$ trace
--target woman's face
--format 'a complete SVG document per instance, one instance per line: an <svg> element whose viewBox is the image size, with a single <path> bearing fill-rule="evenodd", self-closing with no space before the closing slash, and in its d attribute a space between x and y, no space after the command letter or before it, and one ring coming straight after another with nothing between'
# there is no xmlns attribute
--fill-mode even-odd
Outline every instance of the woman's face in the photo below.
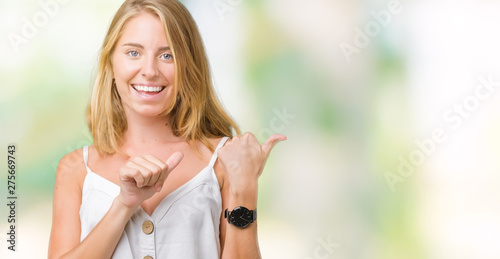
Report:
<svg viewBox="0 0 500 259"><path fill-rule="evenodd" d="M163 25L158 17L149 13L144 12L129 20L123 29L123 33L118 41L112 56L113 74L122 103L126 115L156 116L166 110L174 100L174 74L175 70L172 53L169 47Z"/></svg>

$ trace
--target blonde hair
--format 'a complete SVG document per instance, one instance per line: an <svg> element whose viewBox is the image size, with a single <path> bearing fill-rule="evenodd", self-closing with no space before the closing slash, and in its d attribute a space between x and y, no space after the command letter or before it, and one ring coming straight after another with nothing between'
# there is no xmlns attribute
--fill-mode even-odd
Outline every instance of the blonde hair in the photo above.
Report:
<svg viewBox="0 0 500 259"><path fill-rule="evenodd" d="M113 52L127 22L132 18L145 11L157 15L163 24L174 59L175 71L175 81L174 86L175 102L159 116L164 116L171 112L171 127L175 136L180 136L196 149L197 155L201 156L194 141L199 140L213 152L215 148L207 139L213 137L233 136L232 129L239 135L241 133L239 128L225 112L214 93L207 59L202 40L195 22L188 10L179 2L175 0L126 0L114 16L102 46L96 78L90 103L87 107L86 119L91 132L95 148L101 157L116 153L125 155L120 150L127 124L120 98L113 80L112 57Z"/></svg>

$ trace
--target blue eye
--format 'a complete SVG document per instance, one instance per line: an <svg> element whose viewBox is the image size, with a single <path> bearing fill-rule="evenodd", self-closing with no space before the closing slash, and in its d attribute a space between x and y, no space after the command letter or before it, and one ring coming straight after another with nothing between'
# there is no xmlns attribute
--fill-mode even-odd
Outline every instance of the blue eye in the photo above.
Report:
<svg viewBox="0 0 500 259"><path fill-rule="evenodd" d="M138 57L139 53L137 51L131 50L132 51L128 51L127 54L132 57Z"/></svg>
<svg viewBox="0 0 500 259"><path fill-rule="evenodd" d="M160 57L164 59L169 60L173 59L173 56L171 54L167 53L163 54L160 56Z"/></svg>

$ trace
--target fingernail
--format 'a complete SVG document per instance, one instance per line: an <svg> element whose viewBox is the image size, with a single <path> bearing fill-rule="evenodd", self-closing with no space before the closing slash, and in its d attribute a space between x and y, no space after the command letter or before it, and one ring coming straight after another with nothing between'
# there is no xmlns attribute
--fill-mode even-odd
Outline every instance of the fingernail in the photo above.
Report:
<svg viewBox="0 0 500 259"><path fill-rule="evenodd" d="M162 186L158 186L156 189L156 192L160 192L162 188Z"/></svg>

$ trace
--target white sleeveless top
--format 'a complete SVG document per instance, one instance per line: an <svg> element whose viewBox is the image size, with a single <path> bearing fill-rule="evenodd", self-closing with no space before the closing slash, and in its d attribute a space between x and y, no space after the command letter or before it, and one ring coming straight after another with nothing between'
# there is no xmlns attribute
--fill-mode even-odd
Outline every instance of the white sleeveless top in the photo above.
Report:
<svg viewBox="0 0 500 259"><path fill-rule="evenodd" d="M218 145L208 165L193 178L175 190L162 200L150 217L140 206L127 223L112 258L123 259L140 259L144 258L163 259L196 259L200 258L207 259L220 259L220 245L219 228L222 209L222 201L219 184L213 167L217 158L217 150L224 145L228 137L224 137ZM104 216L111 206L114 199L120 192L119 186L91 171L87 165L88 157L88 146L83 146L83 156L87 171L82 190L82 203L80 209L81 231L81 240L82 242Z"/></svg>

